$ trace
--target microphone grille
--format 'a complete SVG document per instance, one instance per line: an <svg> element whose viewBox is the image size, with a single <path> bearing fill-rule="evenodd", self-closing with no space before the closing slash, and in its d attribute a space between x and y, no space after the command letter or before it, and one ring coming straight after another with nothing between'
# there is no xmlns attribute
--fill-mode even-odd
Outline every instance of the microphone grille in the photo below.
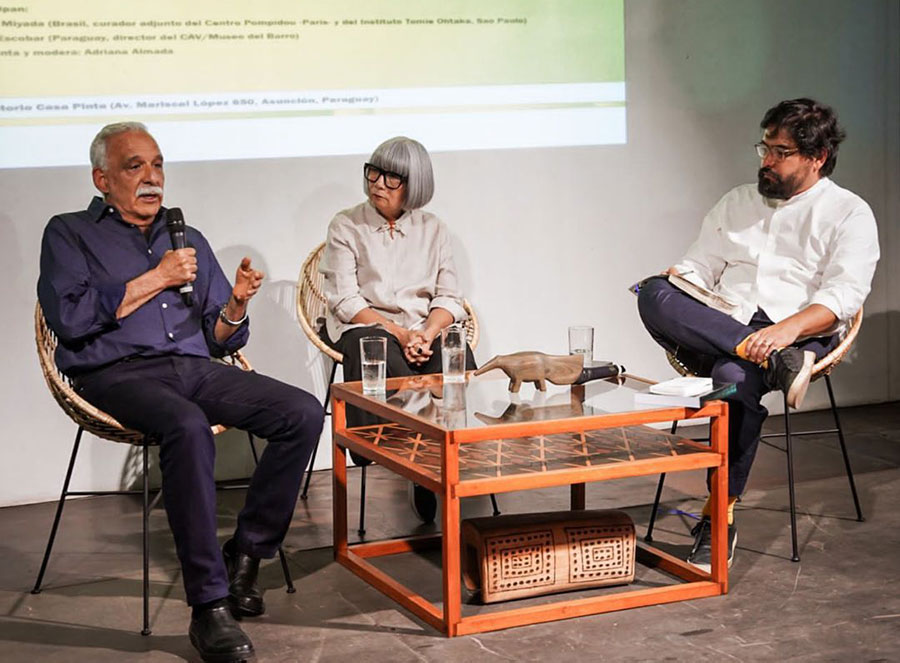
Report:
<svg viewBox="0 0 900 663"><path fill-rule="evenodd" d="M174 228L183 228L185 224L183 214L181 209L176 207L168 208L165 213L167 227L171 229Z"/></svg>

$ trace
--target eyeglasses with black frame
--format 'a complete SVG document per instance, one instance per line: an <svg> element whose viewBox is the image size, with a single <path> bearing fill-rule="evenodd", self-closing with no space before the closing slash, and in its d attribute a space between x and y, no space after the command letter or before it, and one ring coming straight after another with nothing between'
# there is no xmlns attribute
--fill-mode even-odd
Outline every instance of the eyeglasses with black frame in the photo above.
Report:
<svg viewBox="0 0 900 663"><path fill-rule="evenodd" d="M770 146L763 142L758 142L754 146L760 159L764 159L770 154L779 162L796 153L799 152L799 148L787 149L780 146Z"/></svg>
<svg viewBox="0 0 900 663"><path fill-rule="evenodd" d="M382 176L384 183L388 189L395 190L401 187L407 181L406 177L394 172L382 169L368 162L364 164L364 175L367 181L373 184Z"/></svg>

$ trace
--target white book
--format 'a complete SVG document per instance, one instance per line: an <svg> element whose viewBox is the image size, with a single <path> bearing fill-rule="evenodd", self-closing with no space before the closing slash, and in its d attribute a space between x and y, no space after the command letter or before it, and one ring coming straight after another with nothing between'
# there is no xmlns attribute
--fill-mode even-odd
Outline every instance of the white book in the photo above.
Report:
<svg viewBox="0 0 900 663"><path fill-rule="evenodd" d="M695 396L710 391L713 387L713 382L711 377L678 377L649 386L649 392L655 394L678 396Z"/></svg>
<svg viewBox="0 0 900 663"><path fill-rule="evenodd" d="M666 407L681 407L700 408L707 402L711 400L723 399L736 393L736 385L732 383L717 384L711 389L696 395L689 396L652 393L648 390L633 393L636 408L649 407L655 408Z"/></svg>

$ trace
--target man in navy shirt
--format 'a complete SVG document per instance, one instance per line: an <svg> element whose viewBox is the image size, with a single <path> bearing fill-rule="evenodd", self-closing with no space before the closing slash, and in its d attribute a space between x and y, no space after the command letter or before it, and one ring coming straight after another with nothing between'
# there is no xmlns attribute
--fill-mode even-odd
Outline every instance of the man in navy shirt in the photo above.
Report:
<svg viewBox="0 0 900 663"><path fill-rule="evenodd" d="M323 408L311 394L257 373L210 361L241 348L250 336L246 308L265 277L244 257L231 287L205 238L195 228L186 228L187 248L173 250L162 207L164 179L162 154L154 139L139 122L105 126L91 144L92 181L103 197L95 197L87 210L52 217L43 234L38 295L48 323L59 338L56 361L84 398L128 426L159 440L164 502L181 564L187 601L192 607L190 639L205 661L239 661L253 656L253 646L233 617L262 615L265 606L255 580L260 558L273 558L290 524L303 472L323 427ZM269 441L253 477L234 535L220 552L216 536L215 449L210 424L238 427ZM193 285L193 302L189 307L177 290L187 282Z"/></svg>

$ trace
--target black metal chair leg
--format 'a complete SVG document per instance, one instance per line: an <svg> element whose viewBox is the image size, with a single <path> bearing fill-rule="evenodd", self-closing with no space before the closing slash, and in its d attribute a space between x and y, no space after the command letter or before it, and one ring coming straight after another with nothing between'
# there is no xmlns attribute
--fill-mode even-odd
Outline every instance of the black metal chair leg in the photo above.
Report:
<svg viewBox="0 0 900 663"><path fill-rule="evenodd" d="M783 395L786 449L788 472L788 480L790 507L791 530L792 542L792 562L799 562L796 519L796 506L793 464L792 443L790 427L790 415L787 400L787 395L786 391Z"/></svg>
<svg viewBox="0 0 900 663"><path fill-rule="evenodd" d="M247 432L249 442L255 466L259 464L259 459L258 454L255 443L255 439L252 433Z"/></svg>
<svg viewBox="0 0 900 663"><path fill-rule="evenodd" d="M324 406L324 414L327 416L332 415L329 409L330 405L330 391L334 381L336 374L337 367L339 363L334 361L333 362L328 384L326 390Z"/></svg>
<svg viewBox="0 0 900 663"><path fill-rule="evenodd" d="M644 540L649 543L653 541L652 535L659 507L659 504L666 474L662 473L659 478L654 501L646 534L645 535Z"/></svg>
<svg viewBox="0 0 900 663"><path fill-rule="evenodd" d="M148 460L149 450L146 439L143 446L142 509L143 577L143 627L140 633L145 636L152 634L149 625L149 557L150 553L149 532L149 464Z"/></svg>
<svg viewBox="0 0 900 663"><path fill-rule="evenodd" d="M82 434L84 429L79 426L76 434L72 452L68 466L55 516L51 529L40 569L34 586L30 593L35 594L39 594L41 590L41 585L48 563L52 550L67 495L71 477L80 444Z"/></svg>
<svg viewBox="0 0 900 663"><path fill-rule="evenodd" d="M283 573L287 587L286 592L290 594L295 593L296 589L293 583L291 573L287 561L286 556L281 546L278 547L278 552Z"/></svg>
<svg viewBox="0 0 900 663"><path fill-rule="evenodd" d="M318 443L314 448L306 472L306 476L304 486L300 498L306 500L308 496L308 492L310 484L318 448ZM326 391L324 408L326 417L332 413L329 411L330 399L330 391L335 377L338 364L337 362L333 362L331 373Z"/></svg>
<svg viewBox="0 0 900 663"><path fill-rule="evenodd" d="M361 476L360 483L361 487L360 500L360 510L358 534L362 537L365 533L365 510L366 488L366 482L367 466L364 464L361 468Z"/></svg>
<svg viewBox="0 0 900 663"><path fill-rule="evenodd" d="M647 530L644 540L649 543L653 541L652 535L659 507L659 503L661 498L661 494L665 479L665 473L662 473L659 479L653 505ZM678 425L678 420L672 422L670 434L674 435L676 433Z"/></svg>
<svg viewBox="0 0 900 663"><path fill-rule="evenodd" d="M295 593L296 590L293 583L291 573L284 553L281 545L279 545L278 550L282 569L287 588L287 593ZM255 465L258 465L259 461L258 452L255 443L255 439L252 433L247 432L249 442Z"/></svg>
<svg viewBox="0 0 900 663"><path fill-rule="evenodd" d="M497 500L495 494L491 493L490 497L493 509L493 516L498 516L502 514L499 509Z"/></svg>
<svg viewBox="0 0 900 663"><path fill-rule="evenodd" d="M846 447L845 440L833 392L830 375L826 374L825 379L833 416L835 423L849 483L857 515L857 519L860 523L865 521L861 508L850 463L849 455Z"/></svg>
<svg viewBox="0 0 900 663"><path fill-rule="evenodd" d="M299 499L306 500L308 496L308 492L311 480L313 469L315 463L318 447L318 443L314 448L306 471L306 475L303 489Z"/></svg>

